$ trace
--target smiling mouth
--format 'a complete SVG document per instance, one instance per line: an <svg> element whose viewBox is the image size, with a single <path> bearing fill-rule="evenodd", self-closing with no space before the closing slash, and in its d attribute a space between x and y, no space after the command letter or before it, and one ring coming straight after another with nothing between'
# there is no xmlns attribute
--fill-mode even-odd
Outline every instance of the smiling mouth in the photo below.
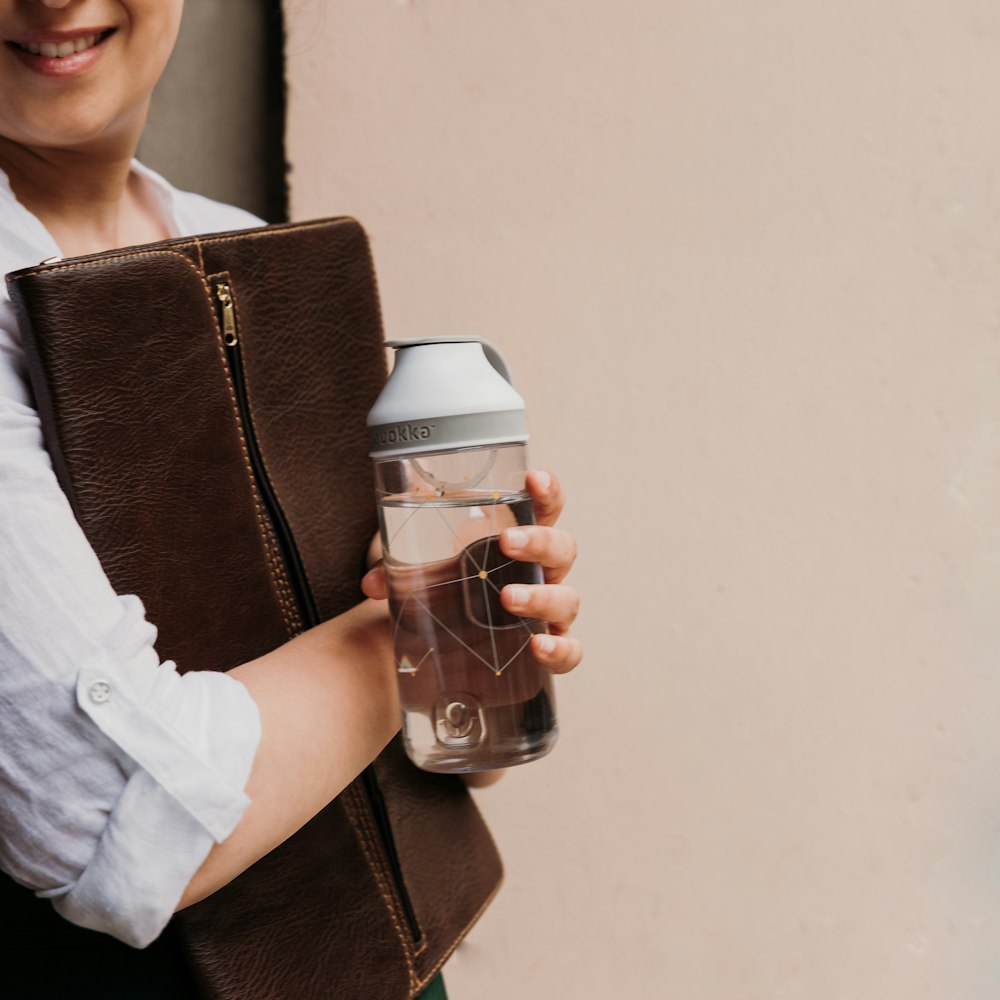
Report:
<svg viewBox="0 0 1000 1000"><path fill-rule="evenodd" d="M21 42L11 41L6 44L17 50L33 55L48 58L63 59L94 47L109 37L116 30L112 28L101 32L82 35L76 38L70 38L59 41L29 42Z"/></svg>

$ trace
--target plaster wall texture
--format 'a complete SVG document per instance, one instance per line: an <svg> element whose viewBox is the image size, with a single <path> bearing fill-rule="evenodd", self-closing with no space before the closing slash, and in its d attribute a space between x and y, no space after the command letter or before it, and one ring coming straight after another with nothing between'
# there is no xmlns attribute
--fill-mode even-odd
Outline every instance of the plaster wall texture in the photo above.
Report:
<svg viewBox="0 0 1000 1000"><path fill-rule="evenodd" d="M446 970L453 1000L683 997L687 1000L986 1000L1000 993L1000 136L1000 6L987 1L631 0L616 6L582 0L287 0L292 217L347 213L363 220L373 240L389 337L480 334L503 346L528 403L534 462L558 470L571 496L564 522L578 535L586 664L558 685L563 736L553 755L477 795L506 855L507 886Z"/></svg>

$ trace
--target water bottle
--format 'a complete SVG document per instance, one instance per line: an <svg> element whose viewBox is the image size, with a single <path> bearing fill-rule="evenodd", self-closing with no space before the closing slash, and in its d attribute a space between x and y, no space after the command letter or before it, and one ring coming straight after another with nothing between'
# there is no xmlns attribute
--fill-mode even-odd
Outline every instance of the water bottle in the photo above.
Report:
<svg viewBox="0 0 1000 1000"><path fill-rule="evenodd" d="M507 527L534 523L533 503L525 488L527 434L523 403L496 348L476 337L388 342L396 350L395 367L368 418L406 752L418 767L437 772L468 772L521 764L547 754L558 737L551 677L530 655L531 636L548 630L544 622L515 616L500 604L500 592L508 583L535 584L543 580L540 566L508 559L499 548L499 534Z"/></svg>

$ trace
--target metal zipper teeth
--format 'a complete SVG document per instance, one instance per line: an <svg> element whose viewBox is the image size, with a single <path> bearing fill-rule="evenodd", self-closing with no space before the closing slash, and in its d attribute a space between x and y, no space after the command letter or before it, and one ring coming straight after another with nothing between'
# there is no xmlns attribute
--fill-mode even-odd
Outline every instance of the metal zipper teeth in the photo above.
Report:
<svg viewBox="0 0 1000 1000"><path fill-rule="evenodd" d="M273 528L276 542L288 572L292 594L306 630L318 624L320 620L297 546L264 466L249 407L245 376L230 285L219 281L214 287L225 348L254 477L264 506ZM410 932L416 943L422 936L404 880L386 807L373 765L369 765L362 773L362 780L383 849Z"/></svg>

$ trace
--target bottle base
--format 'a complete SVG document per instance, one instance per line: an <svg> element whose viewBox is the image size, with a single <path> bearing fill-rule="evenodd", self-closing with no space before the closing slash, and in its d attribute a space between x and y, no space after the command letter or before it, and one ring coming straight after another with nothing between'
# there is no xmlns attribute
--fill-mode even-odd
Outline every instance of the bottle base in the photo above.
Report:
<svg viewBox="0 0 1000 1000"><path fill-rule="evenodd" d="M559 731L554 728L542 742L505 748L491 748L487 751L477 747L474 758L449 748L437 747L431 753L421 752L407 744L406 749L411 761L422 770L437 773L462 774L507 768L532 762L548 755L554 747Z"/></svg>
<svg viewBox="0 0 1000 1000"><path fill-rule="evenodd" d="M404 746L411 761L421 769L441 773L465 773L511 767L539 759L550 752L558 737L558 726L552 703L550 678L545 676L537 695L515 704L485 706L468 692L452 692L441 695L432 707L420 711L411 706L404 710L403 721Z"/></svg>

